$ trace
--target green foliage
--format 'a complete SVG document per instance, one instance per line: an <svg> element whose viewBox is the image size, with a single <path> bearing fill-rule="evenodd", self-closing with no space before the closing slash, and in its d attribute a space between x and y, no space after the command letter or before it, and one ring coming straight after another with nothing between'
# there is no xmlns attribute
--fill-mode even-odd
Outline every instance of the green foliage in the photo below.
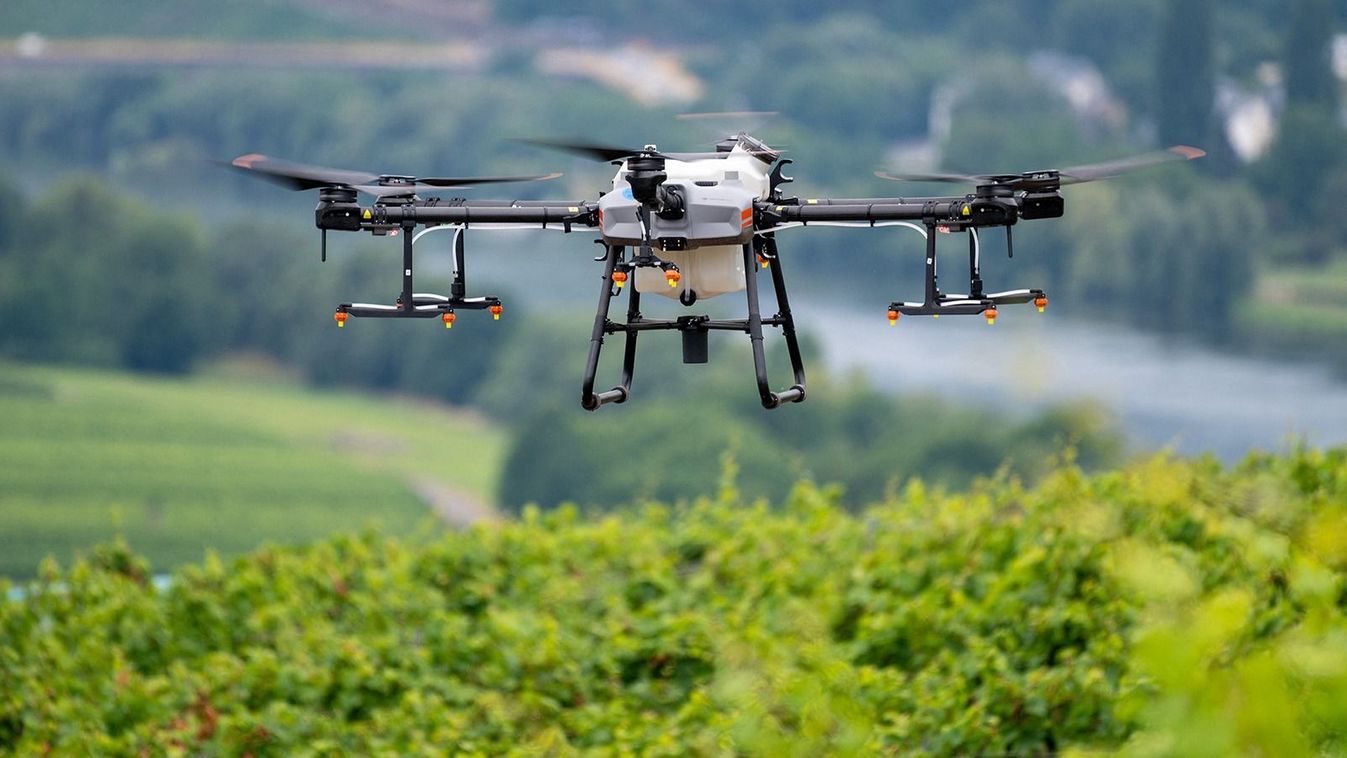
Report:
<svg viewBox="0 0 1347 758"><path fill-rule="evenodd" d="M1117 568L1129 592L1146 600L1133 635L1131 666L1141 686L1124 694L1118 710L1136 714L1140 727L1120 753L1128 756L1256 754L1294 756L1338 754L1347 748L1347 602L1347 480L1344 453L1301 450L1285 458L1251 458L1223 488L1234 513L1215 512L1183 502L1193 537L1184 549L1135 543L1117 554ZM1168 473L1174 483L1201 486L1190 476L1172 467ZM1227 581L1212 581L1211 566Z"/></svg>
<svg viewBox="0 0 1347 758"><path fill-rule="evenodd" d="M1269 195L1268 206L1275 221L1294 225L1292 232L1301 243L1297 248L1298 257L1304 261L1319 263L1341 255L1344 240L1334 233L1342 229L1341 202L1330 194L1343 188L1347 171L1347 132L1338 120L1336 110L1312 105L1291 105L1282 117L1278 133L1269 151L1253 168L1254 176Z"/></svg>
<svg viewBox="0 0 1347 758"><path fill-rule="evenodd" d="M1007 56L988 60L985 65L974 70L975 76L960 81L955 85L965 89L957 94L950 134L942 148L945 167L960 172L980 173L1025 170L1022 166L1060 166L1086 154L1087 145L1065 99L1029 73L1023 62Z"/></svg>
<svg viewBox="0 0 1347 758"><path fill-rule="evenodd" d="M1157 458L1092 478L1066 467L1032 490L999 480L953 496L915 485L856 516L841 506L835 493L800 484L777 509L744 504L730 484L716 497L673 509L656 505L586 520L570 507L413 546L369 533L298 548L271 547L227 563L214 558L179 571L165 587L147 581L152 567L122 544L105 545L64 571L50 562L22 597L0 605L0 750L288 754L292 752L519 754L601 753L803 755L891 752L906 755L1120 753L1130 755L1333 754L1347 744L1344 582L1347 566L1347 453L1300 450L1283 457L1255 457L1235 469Z"/></svg>
<svg viewBox="0 0 1347 758"><path fill-rule="evenodd" d="M0 356L18 360L78 364L180 374L221 353L258 353L293 366L314 383L411 392L462 404L492 371L500 343L507 341L519 321L466 315L450 335L430 321L409 325L375 320L354 322L341 332L333 328L331 310L342 301L390 302L396 295L397 271L386 262L392 242L361 247L354 253L334 241L331 262L323 267L298 251L312 250L317 241L265 223L224 223L207 233L191 215L153 210L94 179L80 179L58 186L27 209L19 202L0 228L0 318L11 326L0 334ZM424 289L447 291L446 280L424 275L417 280Z"/></svg>
<svg viewBox="0 0 1347 758"><path fill-rule="evenodd" d="M1215 65L1213 45L1215 6L1214 0L1173 0L1168 3L1160 41L1157 64L1157 130L1160 143L1164 145L1182 144L1212 146L1220 135L1214 127L1213 110L1215 86Z"/></svg>
<svg viewBox="0 0 1347 758"><path fill-rule="evenodd" d="M1195 333L1216 342L1227 341L1236 330L1241 294L1248 291L1254 282L1257 261L1266 254L1271 244L1268 222L1258 198L1242 184L1205 182L1187 190L1177 181L1171 191L1136 193L1127 188L1103 185L1079 191L1072 197L1070 213L1063 221L1063 233L1081 241L1076 254L1064 266L1074 300L1084 304L1115 307L1132 323L1151 330Z"/></svg>
<svg viewBox="0 0 1347 758"><path fill-rule="evenodd" d="M936 73L958 62L951 49L874 24L869 14L836 13L814 24L789 27L767 37L742 61L767 60L776 68L774 88L761 94L761 105L778 109L806 133L800 136L817 141L824 154L834 153L839 161L846 158L835 146L846 143L853 150L863 146L883 150L885 140L918 137L926 133L930 89L937 79ZM708 75L726 78L733 89L754 92L759 72L756 66L741 65ZM837 166L810 166L811 179L834 184L850 178ZM774 133L780 125L768 122L764 128ZM781 141L798 144L795 138L783 136Z"/></svg>
<svg viewBox="0 0 1347 758"><path fill-rule="evenodd" d="M1283 53L1283 66L1288 104L1295 106L1309 106L1322 108L1330 112L1335 111L1338 100L1338 85L1331 67L1331 46L1335 23L1334 0L1292 0L1289 4L1290 27L1286 35Z"/></svg>
<svg viewBox="0 0 1347 758"><path fill-rule="evenodd" d="M1347 346L1347 258L1342 258L1326 267L1284 269L1265 276L1258 301L1240 313L1251 324L1244 329L1264 342L1258 347L1284 354L1308 350L1324 350L1324 346Z"/></svg>
<svg viewBox="0 0 1347 758"><path fill-rule="evenodd" d="M23 224L23 220L26 214L26 199L20 188L13 183L8 177L0 176L0 208L4 208L4 213L0 213L0 251L7 249L12 243Z"/></svg>
<svg viewBox="0 0 1347 758"><path fill-rule="evenodd" d="M209 343L209 312L213 297L200 291L206 268L203 234L198 226L183 217L152 212L115 194L99 182L84 180L65 185L36 204L0 254L0 278L10 282L0 294L0 317L11 326L0 339L0 353L48 361L79 361L169 373L184 372Z"/></svg>
<svg viewBox="0 0 1347 758"><path fill-rule="evenodd" d="M1172 5L1162 0L1138 0L1124 4L1106 0L1070 0L1059 3L1041 25L1050 29L1053 43L1050 47L1086 57L1099 67L1120 97L1137 113L1151 113L1155 105L1152 82L1157 78L1154 62L1167 6Z"/></svg>
<svg viewBox="0 0 1347 758"><path fill-rule="evenodd" d="M1335 25L1335 12L1332 0L1298 0L1290 5L1290 25L1283 38L1282 61L1287 101L1273 145L1253 168L1252 175L1268 198L1269 216L1277 223L1290 227L1290 238L1282 257L1294 257L1298 262L1320 265L1343 254L1341 200L1333 196L1347 185L1347 143L1338 108L1338 85L1330 64L1330 43Z"/></svg>

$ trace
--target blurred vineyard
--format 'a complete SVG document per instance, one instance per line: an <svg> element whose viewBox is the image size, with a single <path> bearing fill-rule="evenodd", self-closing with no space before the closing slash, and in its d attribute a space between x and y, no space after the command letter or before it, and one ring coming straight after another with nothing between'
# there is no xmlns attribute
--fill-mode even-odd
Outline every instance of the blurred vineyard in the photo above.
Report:
<svg viewBox="0 0 1347 758"><path fill-rule="evenodd" d="M35 581L0 605L0 750L16 754L547 754L756 754L1032 755L1104 751L1132 755L1327 755L1347 748L1347 452L1302 450L1280 457L1256 456L1228 472L1213 462L1153 458L1107 474L1085 475L1068 462L1032 489L1000 478L955 495L916 484L859 513L842 506L838 492L801 483L778 507L741 501L733 462L727 460L718 496L676 508L650 504L603 516L562 509L414 544L366 532L301 548L270 547L226 563L214 558L178 571L167 584L151 581L153 568L122 544L107 544L67 568L48 561Z"/></svg>
<svg viewBox="0 0 1347 758"><path fill-rule="evenodd" d="M481 421L424 403L304 389L280 378L248 379L224 364L207 377L154 379L131 374L19 366L0 361L0 566L0 575L29 578L45 554L65 560L118 532L163 569L200 560L207 545L225 557L252 550L265 541L301 543L369 525L391 535L409 535L436 523L417 483L429 481L451 488L466 502L490 503L504 441L501 434Z"/></svg>

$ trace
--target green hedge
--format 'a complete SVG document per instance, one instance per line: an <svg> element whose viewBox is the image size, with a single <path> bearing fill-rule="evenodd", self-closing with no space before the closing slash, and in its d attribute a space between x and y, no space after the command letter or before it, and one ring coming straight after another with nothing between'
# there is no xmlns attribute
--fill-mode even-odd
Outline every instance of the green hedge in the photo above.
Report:
<svg viewBox="0 0 1347 758"><path fill-rule="evenodd" d="M414 545L367 533L297 549L269 548L227 564L210 557L158 589L145 562L121 544L108 545L66 570L46 564L40 580L0 607L0 749L16 753L209 754L625 753L803 755L865 753L1023 755L1102 749L1140 755L1327 754L1347 749L1347 450L1253 458L1230 472L1213 463L1156 458L1092 478L1067 465L1032 490L1006 481L984 482L965 495L933 492L919 484L859 514L840 506L835 492L802 484L778 507L740 502L730 464L719 495L679 509L650 505L588 518L569 507Z"/></svg>

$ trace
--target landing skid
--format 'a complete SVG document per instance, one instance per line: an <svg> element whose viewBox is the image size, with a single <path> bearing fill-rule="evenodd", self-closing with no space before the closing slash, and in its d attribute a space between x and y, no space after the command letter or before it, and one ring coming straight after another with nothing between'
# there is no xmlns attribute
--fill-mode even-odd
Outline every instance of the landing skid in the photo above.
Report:
<svg viewBox="0 0 1347 758"><path fill-rule="evenodd" d="M948 226L938 226L932 222L926 222L925 298L922 302L894 301L889 306L889 323L895 323L900 315L986 315L990 324L996 319L997 306L1004 305L1034 303L1041 312L1048 302L1042 289L1019 289L985 294L980 273L980 255L976 228L965 229L969 237L969 294L943 293L938 288L936 241L938 229L950 230Z"/></svg>
<svg viewBox="0 0 1347 758"><path fill-rule="evenodd" d="M454 249L454 276L449 296L432 293L413 293L414 245L414 222L404 222L402 226L403 240L403 269L401 293L394 304L342 303L337 306L335 316L338 326L344 326L348 317L375 318L440 318L450 327L455 322L455 310L489 310L494 319L499 319L502 309L501 299L493 296L467 297L466 292L464 249L464 231L462 227L455 228ZM438 228L430 227L420 234L425 234Z"/></svg>
<svg viewBox="0 0 1347 758"><path fill-rule="evenodd" d="M762 405L769 410L805 399L806 382L801 353L773 235L765 235L743 246L748 314L745 319L712 319L706 316L685 316L674 319L647 319L640 313L640 294L633 285L628 294L627 318L623 324L608 319L610 303L620 292L613 279L613 273L626 265L623 246L606 246L605 269L582 388L581 405L592 412L607 403L623 403L630 397L638 336L643 331L676 330L683 334L683 357L685 363L707 363L707 336L711 330L738 331L746 333L751 341L756 379ZM786 343L794 379L792 387L779 392L770 390L763 344L763 325L779 327ZM604 337L620 332L626 335L621 383L610 390L594 393L594 386ZM779 310L774 316L764 318L760 311L758 285L758 259L766 261L770 269Z"/></svg>
<svg viewBox="0 0 1347 758"><path fill-rule="evenodd" d="M989 293L975 299L963 294L941 293L939 298L931 303L895 302L890 305L890 309L905 315L976 315L1000 305L1027 304L1046 297L1042 289L1021 289L995 293Z"/></svg>

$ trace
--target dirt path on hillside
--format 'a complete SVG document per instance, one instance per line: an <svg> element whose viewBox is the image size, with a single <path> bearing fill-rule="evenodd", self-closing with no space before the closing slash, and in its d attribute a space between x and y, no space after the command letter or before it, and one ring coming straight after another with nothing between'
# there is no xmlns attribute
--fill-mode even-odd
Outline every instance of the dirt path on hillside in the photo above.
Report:
<svg viewBox="0 0 1347 758"><path fill-rule="evenodd" d="M498 522L500 518L493 507L479 498L441 480L427 474L409 474L406 481L413 494L434 512L441 522L453 528L466 528L479 523ZM393 435L356 428L349 428L340 431L331 438L330 443L339 452L361 459L374 468L394 473L390 459L404 449L405 441Z"/></svg>
<svg viewBox="0 0 1347 758"><path fill-rule="evenodd" d="M501 519L491 507L481 502L474 497L430 477L422 476L411 480L410 485L417 497L427 504L444 523L454 528L466 528L479 523L495 523Z"/></svg>

